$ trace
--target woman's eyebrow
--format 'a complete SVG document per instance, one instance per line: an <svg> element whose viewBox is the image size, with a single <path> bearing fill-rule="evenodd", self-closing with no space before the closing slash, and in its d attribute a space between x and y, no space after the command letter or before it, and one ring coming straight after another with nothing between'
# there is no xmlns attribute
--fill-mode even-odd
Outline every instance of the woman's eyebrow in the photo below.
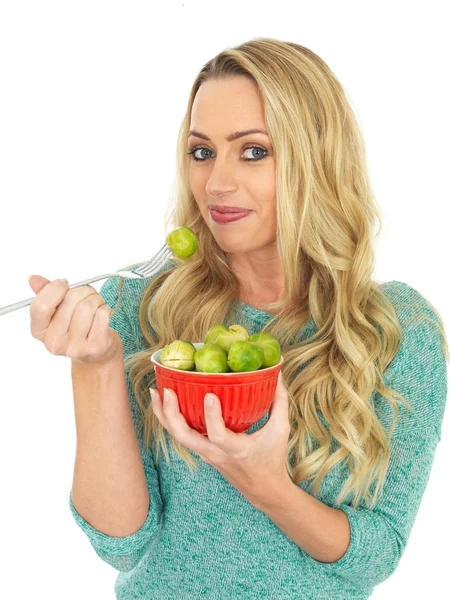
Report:
<svg viewBox="0 0 450 600"><path fill-rule="evenodd" d="M246 135L254 133L260 133L268 136L268 134L265 130L261 129L249 129L251 130L238 131L226 137L226 140L230 142L235 140ZM203 139L208 141L212 141L207 136L201 133L194 131L190 131L188 137L195 136Z"/></svg>

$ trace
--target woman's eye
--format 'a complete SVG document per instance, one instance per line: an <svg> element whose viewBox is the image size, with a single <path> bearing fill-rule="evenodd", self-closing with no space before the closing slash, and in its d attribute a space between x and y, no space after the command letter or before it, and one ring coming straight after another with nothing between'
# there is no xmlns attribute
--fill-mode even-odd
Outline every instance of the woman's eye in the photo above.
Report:
<svg viewBox="0 0 450 600"><path fill-rule="evenodd" d="M257 151L251 153L252 158L246 157L243 160L248 161L256 162L264 158L268 153L266 149L256 146L252 146L244 149L244 153L248 151ZM196 147L189 151L188 154L193 160L203 162L207 160L211 156L203 156L201 159L201 151L211 152L208 148L202 147ZM200 152L200 155L196 154Z"/></svg>
<svg viewBox="0 0 450 600"><path fill-rule="evenodd" d="M244 158L244 160L259 160L263 158L267 155L267 151L262 148L255 146L244 149L244 153L248 150L253 152L248 156L253 156L253 158ZM254 154L253 151L257 151Z"/></svg>

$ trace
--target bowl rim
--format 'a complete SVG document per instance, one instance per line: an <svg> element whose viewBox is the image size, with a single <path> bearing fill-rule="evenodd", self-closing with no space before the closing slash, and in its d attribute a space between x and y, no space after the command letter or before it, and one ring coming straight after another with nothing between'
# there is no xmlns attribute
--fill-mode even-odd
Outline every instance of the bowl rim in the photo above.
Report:
<svg viewBox="0 0 450 600"><path fill-rule="evenodd" d="M192 371L180 369L176 369L163 365L156 359L155 355L158 355L158 360L163 348L161 348L153 353L151 356L151 360L154 365L162 369L176 373L191 374L194 376L218 376L241 376L253 376L255 373L262 372L266 373L282 365L284 361L284 358L281 354L280 360L277 364L261 369L250 371L241 371L221 373L213 373L197 371ZM193 342L192 344L197 348L204 346L204 342Z"/></svg>

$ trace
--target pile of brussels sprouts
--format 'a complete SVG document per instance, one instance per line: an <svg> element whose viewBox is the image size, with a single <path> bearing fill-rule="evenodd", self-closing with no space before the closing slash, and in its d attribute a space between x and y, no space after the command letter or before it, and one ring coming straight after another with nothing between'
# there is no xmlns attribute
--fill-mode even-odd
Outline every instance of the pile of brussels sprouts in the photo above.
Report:
<svg viewBox="0 0 450 600"><path fill-rule="evenodd" d="M197 349L190 341L176 340L165 346L161 352L160 359L161 364L168 367L181 370L214 373L239 372L254 371L270 367L279 363L281 356L281 348L275 337L268 332L262 332L256 333L249 337L247 330L239 325L233 325L228 328L224 325L214 325L207 333L202 347Z"/></svg>

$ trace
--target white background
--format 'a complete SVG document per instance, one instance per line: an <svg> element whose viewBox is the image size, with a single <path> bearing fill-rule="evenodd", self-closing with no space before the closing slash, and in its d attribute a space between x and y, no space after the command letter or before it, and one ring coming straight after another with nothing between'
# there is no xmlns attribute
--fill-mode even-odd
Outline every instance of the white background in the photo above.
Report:
<svg viewBox="0 0 450 600"><path fill-rule="evenodd" d="M417 289L438 308L450 333L448 266L449 252L448 204L449 122L448 66L449 42L444 2L243 2L165 2L164 9L149 2L43 1L2 1L0 7L0 152L1 258L0 307L34 295L25 277L33 272L52 279L65 276L72 283L150 256L165 242L164 216L174 176L176 138L192 83L203 64L223 49L263 35L307 46L327 62L347 91L361 121L366 143L371 181L384 214L384 228L377 254L376 281L402 280ZM2 598L114 600L114 582L118 572L100 560L73 519L68 505L75 455L75 430L69 358L52 356L30 333L29 307L0 317L0 449L3 491L0 500L2 528ZM442 598L447 588L449 519L447 487L450 452L450 425L446 418L431 475L406 551L396 572L374 591L373 598L386 600L413 597Z"/></svg>

